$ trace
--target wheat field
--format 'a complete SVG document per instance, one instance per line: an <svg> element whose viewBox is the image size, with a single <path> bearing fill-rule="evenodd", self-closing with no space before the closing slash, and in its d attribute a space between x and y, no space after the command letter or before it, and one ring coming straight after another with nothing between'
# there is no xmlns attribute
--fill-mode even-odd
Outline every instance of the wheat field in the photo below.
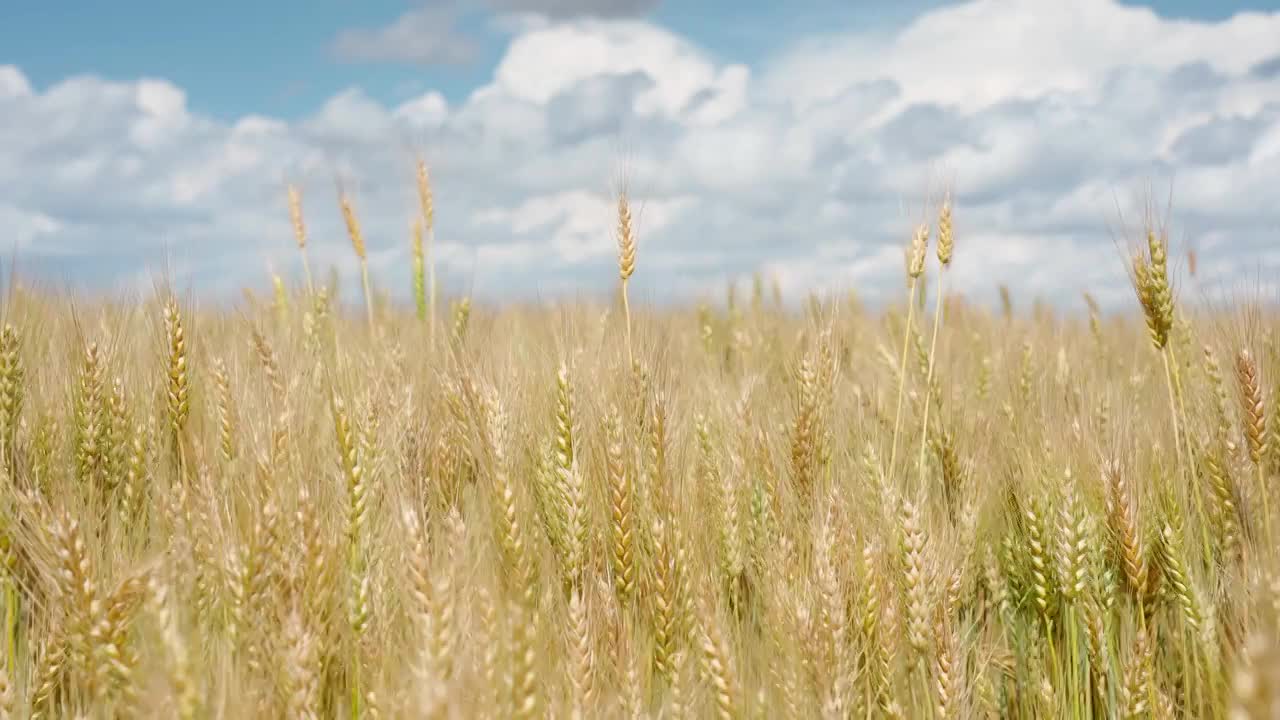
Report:
<svg viewBox="0 0 1280 720"><path fill-rule="evenodd" d="M763 287L714 307L654 308L630 301L627 281L646 270L625 194L617 199L618 296L537 307L486 307L437 292L431 181L419 166L420 217L409 237L413 271L404 278L370 276L356 202L340 197L365 301L344 305L312 276L300 193L288 191L303 281L224 309L168 289L125 300L8 288L0 337L0 509L5 637L0 716L8 718L1280 718L1280 592L1271 490L1280 478L1280 443L1271 440L1280 355L1271 309L1258 297L1211 308L1185 300L1171 266L1167 228L1154 222L1132 239L1130 312L1076 317L1006 301L992 311L945 292L953 253L965 253L946 200L906 239L902 297L873 312L846 295L784 308ZM375 289L411 286L412 304L401 309Z"/></svg>

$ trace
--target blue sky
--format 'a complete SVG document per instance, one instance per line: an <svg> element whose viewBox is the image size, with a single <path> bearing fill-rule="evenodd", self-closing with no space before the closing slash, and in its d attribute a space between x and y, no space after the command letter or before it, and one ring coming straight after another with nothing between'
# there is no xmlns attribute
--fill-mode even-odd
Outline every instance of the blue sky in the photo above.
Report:
<svg viewBox="0 0 1280 720"><path fill-rule="evenodd" d="M121 80L150 75L171 80L190 91L193 108L227 119L249 111L287 117L300 117L346 86L359 85L374 97L389 102L432 88L454 101L485 81L502 54L506 34L493 26L493 14L478 8L460 13L457 29L477 42L475 62L437 65L414 63L344 61L333 49L334 40L343 30L388 25L414 5L403 0L316 0L308 3L231 0L221 3L179 3L135 0L121 3L12 4L0 29L1 61L18 63L35 83L44 85L74 74L91 73ZM891 11L867 2L851 10L843 0L808 0L802 13L784 12L780 3L762 3L745 14L736 0L660 4L648 17L698 41L711 51L750 64L792 37L824 29L900 21L911 12L937 3L907 0Z"/></svg>
<svg viewBox="0 0 1280 720"><path fill-rule="evenodd" d="M680 294L698 294L760 268L777 275L788 289L857 284L873 295L893 289L900 242L945 175L951 181L986 264L957 262L957 279L979 296L998 281L1064 299L1095 283L1124 298L1108 211L1143 187L1174 185L1182 236L1224 274L1240 264L1276 264L1277 210L1265 198L1280 179L1280 75L1261 70L1280 63L1280 2L1162 0L1148 5L1108 1L974 0L964 3L813 0L798 3L646 0L322 0L306 3L232 2L8 3L0 27L0 113L20 124L0 144L0 210L29 266L75 281L121 283L161 246L190 285L220 288L261 280L267 266L294 275L282 203L285 179L299 182L312 209L321 260L344 258L331 199L335 171L352 181L369 218L377 260L392 274L404 257L406 143L429 152L441 195L441 260L446 283L480 292L554 292L607 287L609 194L622 169L642 193L652 263ZM1076 248L1080 273L1044 273L1038 260L1054 245Z"/></svg>
<svg viewBox="0 0 1280 720"><path fill-rule="evenodd" d="M17 63L34 83L43 86L74 74L94 74L122 80L151 76L171 80L188 91L192 108L225 119L252 112L288 118L302 117L343 87L358 85L378 100L394 102L431 88L456 101L485 81L501 57L506 35L492 26L492 14L477 8L460 13L459 30L477 41L478 53L473 63L432 65L410 63L345 61L333 51L334 38L346 28L386 26L414 5L401 0L314 0L310 2L270 2L235 0L217 3L179 3L156 0L118 2L10 3L0 27L0 62ZM646 16L725 58L752 65L801 36L904 24L921 11L944 4L935 0L868 2L864 0L801 0L795 3L731 0L704 0L661 4ZM1242 11L1280 8L1280 0L1224 0L1220 2L1162 0L1147 4L1168 17L1220 19Z"/></svg>

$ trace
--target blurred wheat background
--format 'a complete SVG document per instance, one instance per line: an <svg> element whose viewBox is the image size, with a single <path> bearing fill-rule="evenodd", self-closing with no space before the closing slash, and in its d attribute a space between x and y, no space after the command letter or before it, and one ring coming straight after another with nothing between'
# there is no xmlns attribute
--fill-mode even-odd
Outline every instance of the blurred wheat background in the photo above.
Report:
<svg viewBox="0 0 1280 720"><path fill-rule="evenodd" d="M918 228L904 227L903 292L898 302L872 311L850 296L813 297L800 308L782 306L759 278L752 293L703 307L655 308L630 300L627 281L646 267L627 195L617 197L618 296L532 307L484 307L435 291L432 179L420 163L411 265L402 277L370 277L356 197L339 196L365 301L345 307L311 272L302 195L287 191L305 281L229 308L207 307L164 284L152 297L113 300L9 287L0 337L0 516L5 634L0 716L16 718L703 718L1267 718L1280 716L1280 587L1273 529L1280 445L1271 438L1280 349L1266 299L1245 296L1212 308L1177 291L1168 229L1155 213L1125 242L1135 301L1129 314L1062 316L1007 295L994 311L946 294L951 254L966 252L943 196ZM398 308L378 287L411 286L413 304Z"/></svg>

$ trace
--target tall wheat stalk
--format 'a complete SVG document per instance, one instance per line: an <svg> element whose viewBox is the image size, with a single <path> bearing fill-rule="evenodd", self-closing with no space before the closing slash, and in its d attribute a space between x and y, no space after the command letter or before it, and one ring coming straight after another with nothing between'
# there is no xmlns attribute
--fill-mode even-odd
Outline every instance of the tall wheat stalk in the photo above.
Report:
<svg viewBox="0 0 1280 720"><path fill-rule="evenodd" d="M633 366L635 361L632 346L631 314L628 293L628 285L635 268L636 248L632 225L632 217L627 194L625 189L619 193L617 204L618 218L617 238L619 253L618 261L626 336L626 345L628 366Z"/></svg>
<svg viewBox="0 0 1280 720"><path fill-rule="evenodd" d="M302 210L300 192L295 185L290 184L287 189L289 210L296 243L301 257L309 297L315 297L315 287L307 250L307 235Z"/></svg>
<svg viewBox="0 0 1280 720"><path fill-rule="evenodd" d="M1148 334L1154 348L1161 358L1169 397L1169 411L1174 435L1175 449L1179 472L1187 479L1201 527L1202 556L1207 562L1212 553L1203 501L1203 493L1198 488L1191 468L1193 459L1190 435L1184 432L1185 411L1180 412L1181 394L1181 382L1177 360L1170 342L1176 319L1173 293L1167 265L1167 241L1162 233L1157 233L1149 220L1146 232L1146 257L1139 251L1132 259L1132 280L1147 321Z"/></svg>
<svg viewBox="0 0 1280 720"><path fill-rule="evenodd" d="M938 231L937 258L939 262L938 284L936 292L934 318L925 383L925 392L918 464L918 469L923 481L924 463L928 441L928 428L932 396L938 334L939 328L942 322L945 273L951 263L954 245L950 195L945 196L939 216Z"/></svg>
<svg viewBox="0 0 1280 720"><path fill-rule="evenodd" d="M425 249L419 239L415 247L420 248L415 256L415 263L421 262L418 257L425 256L426 278L420 281L421 272L415 264L415 283L425 282L429 298L425 303L422 299L423 295L422 290L415 290L419 301L419 315L425 313L429 319L429 338L434 348L435 337L437 292L436 275L436 259L434 247L435 231L435 215L434 194L428 169L425 160L419 159L416 168L416 178L421 218L425 228Z"/></svg>
<svg viewBox="0 0 1280 720"><path fill-rule="evenodd" d="M898 371L899 378L892 445L889 465L890 473L896 468L896 460L902 417L902 403L905 391L906 379L906 365L912 332L917 284L924 272L929 232L928 224L922 224L917 227L908 250L907 262L908 284L908 307L906 324L903 333L903 346Z"/></svg>
<svg viewBox="0 0 1280 720"><path fill-rule="evenodd" d="M375 324L373 302L370 286L368 269L367 250L364 238L354 208L348 195L343 190L340 194L340 204L346 228L353 248L359 261L362 285L368 324L371 329Z"/></svg>

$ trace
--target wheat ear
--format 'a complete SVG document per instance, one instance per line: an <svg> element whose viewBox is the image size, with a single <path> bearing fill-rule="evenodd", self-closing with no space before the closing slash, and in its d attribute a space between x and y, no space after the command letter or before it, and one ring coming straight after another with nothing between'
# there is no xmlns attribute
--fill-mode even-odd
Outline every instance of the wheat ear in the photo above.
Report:
<svg viewBox="0 0 1280 720"><path fill-rule="evenodd" d="M1269 548L1273 536L1271 530L1271 516L1268 499L1269 493L1265 485L1265 459L1267 451L1268 439L1266 412L1258 364L1248 349L1241 349L1236 356L1236 376L1244 418L1245 437L1249 451L1249 456L1256 469L1258 491L1262 496L1264 530Z"/></svg>
<svg viewBox="0 0 1280 720"><path fill-rule="evenodd" d="M617 205L618 211L618 223L619 273L626 331L626 346L629 365L634 365L632 343L631 316L630 312L628 290L629 281L635 269L636 247L632 223L632 218L627 193L624 191L619 194Z"/></svg>

